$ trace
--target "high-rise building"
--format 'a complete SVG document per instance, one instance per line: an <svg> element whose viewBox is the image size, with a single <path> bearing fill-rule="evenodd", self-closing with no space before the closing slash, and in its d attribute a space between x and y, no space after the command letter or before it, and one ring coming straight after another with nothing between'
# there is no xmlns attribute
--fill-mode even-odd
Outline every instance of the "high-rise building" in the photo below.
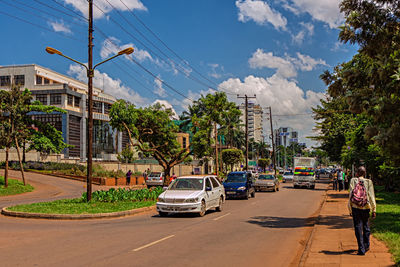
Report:
<svg viewBox="0 0 400 267"><path fill-rule="evenodd" d="M86 138L88 110L87 106L88 98L87 84L38 65L32 64L30 65L4 66L0 66L0 90L6 90L10 88L11 84L19 85L21 89L27 88L31 91L34 99L40 101L42 104L55 106L63 109L67 113L61 113L55 112L51 114L39 113L32 114L35 119L52 124L57 130L61 131L65 142L74 146L65 150L63 154L64 158L86 160ZM109 113L111 106L116 100L112 95L107 94L101 89L97 88L93 88L93 117L94 121L93 130L93 158L108 160L115 159L115 154L128 144L128 139L125 134L119 133L110 126L109 121Z"/></svg>
<svg viewBox="0 0 400 267"><path fill-rule="evenodd" d="M293 143L298 143L298 132L293 130L293 128L289 127L279 127L281 128L275 130L275 142L276 146L285 146L285 147L289 146Z"/></svg>
<svg viewBox="0 0 400 267"><path fill-rule="evenodd" d="M249 139L254 139L254 141L259 142L263 141L263 111L260 105L249 102L248 105L248 131ZM244 126L246 122L245 119L245 104L241 104L238 108L242 111L241 120L243 124Z"/></svg>

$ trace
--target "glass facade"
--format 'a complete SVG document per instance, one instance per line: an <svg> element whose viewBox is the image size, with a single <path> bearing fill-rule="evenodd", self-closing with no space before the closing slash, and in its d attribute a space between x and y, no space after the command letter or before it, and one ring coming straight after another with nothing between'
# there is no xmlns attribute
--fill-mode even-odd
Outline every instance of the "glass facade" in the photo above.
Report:
<svg viewBox="0 0 400 267"><path fill-rule="evenodd" d="M93 156L96 158L101 158L101 154L111 154L116 153L115 142L115 133L111 126L110 126L109 122L104 121L94 120L93 123Z"/></svg>

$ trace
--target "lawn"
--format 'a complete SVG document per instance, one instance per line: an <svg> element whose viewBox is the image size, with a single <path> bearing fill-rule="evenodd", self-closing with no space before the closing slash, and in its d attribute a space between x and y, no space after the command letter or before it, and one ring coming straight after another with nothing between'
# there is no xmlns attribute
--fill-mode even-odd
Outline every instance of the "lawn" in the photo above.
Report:
<svg viewBox="0 0 400 267"><path fill-rule="evenodd" d="M384 241L393 255L397 266L400 266L400 193L394 193L384 192L382 187L377 186L376 189L377 211L377 217L373 222L373 226L372 231L374 236L380 240Z"/></svg>
<svg viewBox="0 0 400 267"><path fill-rule="evenodd" d="M156 201L126 201L108 202L92 201L88 203L82 198L78 198L74 199L68 199L58 200L50 202L45 202L14 206L7 209L11 211L29 212L34 213L57 214L88 214L103 213L107 213L130 210L154 205Z"/></svg>
<svg viewBox="0 0 400 267"><path fill-rule="evenodd" d="M30 192L34 190L34 189L35 188L28 184L25 187L21 181L13 179L8 179L8 186L6 189L4 186L5 183L4 178L3 176L0 176L0 196L4 196L13 195L19 194L27 192Z"/></svg>

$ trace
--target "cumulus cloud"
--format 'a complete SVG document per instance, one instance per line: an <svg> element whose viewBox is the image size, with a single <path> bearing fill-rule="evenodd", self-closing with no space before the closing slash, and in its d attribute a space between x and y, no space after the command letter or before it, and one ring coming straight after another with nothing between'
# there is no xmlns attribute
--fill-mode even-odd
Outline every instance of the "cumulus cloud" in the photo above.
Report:
<svg viewBox="0 0 400 267"><path fill-rule="evenodd" d="M315 20L321 21L329 25L330 28L336 28L342 24L344 20L344 16L340 12L339 5L342 0L325 0L321 1L309 0L282 0L286 3L282 6L296 15L303 13L307 13Z"/></svg>
<svg viewBox="0 0 400 267"><path fill-rule="evenodd" d="M105 93L107 93L113 96L118 99L123 99L131 102L138 106L142 106L148 103L149 101L141 96L131 88L126 86L122 84L121 80L111 78L107 73L103 73L97 70L95 70L93 81L93 85L98 88L104 89ZM82 65L73 64L69 66L68 74L83 82L87 82L87 75L86 70Z"/></svg>
<svg viewBox="0 0 400 267"><path fill-rule="evenodd" d="M257 49L249 60L249 64L251 68L265 68L276 69L276 75L287 78L293 77L297 77L297 70L307 71L311 71L318 65L327 65L325 61L321 59L315 59L307 55L304 55L300 53L297 53L297 58L294 58L287 55L283 58L283 57L274 56L272 52L265 52L261 49Z"/></svg>
<svg viewBox="0 0 400 267"><path fill-rule="evenodd" d="M257 0L237 0L235 4L239 11L238 16L238 20L242 22L246 22L252 20L256 22L257 24L262 25L269 23L273 25L275 29L280 30L286 30L287 20L284 16L275 10L272 9L266 2Z"/></svg>
<svg viewBox="0 0 400 267"><path fill-rule="evenodd" d="M180 119L179 118L179 117L176 112L172 105L167 101L165 100L160 100L158 99L156 100L151 104L154 105L158 103L166 109L164 110L169 109L171 109L172 113L171 119L176 120Z"/></svg>
<svg viewBox="0 0 400 267"><path fill-rule="evenodd" d="M160 76L157 77L159 78L155 78L154 81L155 86L154 93L161 97L165 97L167 95L165 90L162 86L163 84Z"/></svg>
<svg viewBox="0 0 400 267"><path fill-rule="evenodd" d="M263 78L264 77L247 76L243 81L237 78L231 78L223 82L219 86L220 90L230 92L234 94L246 94L251 95L256 94L257 97L256 102L261 104L262 107L272 106L273 115L300 114L311 113L311 108L320 103L320 99L324 97L324 93L317 93L310 90L305 92L293 81L284 78L274 73L271 77ZM304 137L314 135L313 130L315 123L310 114L305 116L287 116L283 117L279 116L273 117L274 122L278 123L273 127L282 127L289 126L299 131L302 142L311 142ZM228 95L230 100L240 104L239 100L235 96ZM268 121L265 120L265 128L269 129ZM284 118L284 120L279 120L279 118Z"/></svg>
<svg viewBox="0 0 400 267"><path fill-rule="evenodd" d="M113 6L113 7L105 0L96 0L93 9L93 18L97 19L101 18L114 9L114 8L118 10L125 11L129 9L131 10L135 9L145 11L147 11L147 9L140 0L124 0L125 5L120 1L114 1L110 2ZM88 16L88 5L87 0L64 0L65 3L71 5L78 10L86 17Z"/></svg>
<svg viewBox="0 0 400 267"><path fill-rule="evenodd" d="M124 44L125 45L120 45L121 41L120 40L116 38L111 36L106 39L102 42L102 46L101 48L100 55L103 59L107 58L116 54L120 51L124 49L129 47L133 47L134 48L134 52L130 55L125 55L125 56L128 60L132 56L138 60L140 62L147 60L154 62L153 58L152 57L146 50L142 50L135 47L136 46L132 43Z"/></svg>
<svg viewBox="0 0 400 267"><path fill-rule="evenodd" d="M49 21L48 24L52 27L54 31L59 32L63 32L69 34L73 33L72 32L68 26L63 23L65 22L61 21L53 22Z"/></svg>
<svg viewBox="0 0 400 267"><path fill-rule="evenodd" d="M314 32L314 25L310 24L312 23L307 23L301 22L300 24L302 27L302 29L295 35L292 34L292 41L297 44L302 44L306 36L312 36Z"/></svg>

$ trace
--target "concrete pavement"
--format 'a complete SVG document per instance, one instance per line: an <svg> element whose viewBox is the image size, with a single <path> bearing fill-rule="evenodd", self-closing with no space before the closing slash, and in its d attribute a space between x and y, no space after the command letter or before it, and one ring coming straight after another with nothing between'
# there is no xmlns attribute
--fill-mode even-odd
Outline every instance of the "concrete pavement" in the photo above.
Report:
<svg viewBox="0 0 400 267"><path fill-rule="evenodd" d="M348 191L338 192L330 189L327 193L327 198L321 209L320 214L314 227L310 240L307 245L305 252L299 266L390 266L394 266L391 256L383 242L379 241L371 235L371 242L370 251L363 256L357 255L357 243L353 228L353 223L347 208L348 198Z"/></svg>

